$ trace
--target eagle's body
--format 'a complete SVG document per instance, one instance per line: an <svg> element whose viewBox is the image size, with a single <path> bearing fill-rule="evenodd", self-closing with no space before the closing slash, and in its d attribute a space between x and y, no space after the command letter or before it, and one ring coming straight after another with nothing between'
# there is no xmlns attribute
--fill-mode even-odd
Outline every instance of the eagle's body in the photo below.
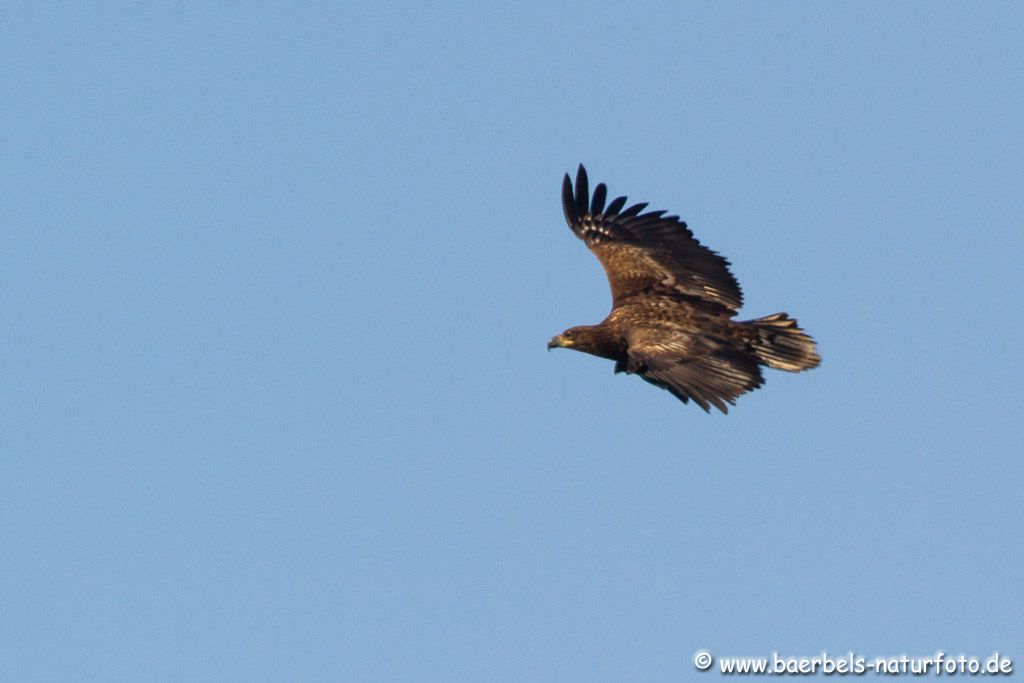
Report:
<svg viewBox="0 0 1024 683"><path fill-rule="evenodd" d="M700 244L682 221L661 211L641 213L647 204L637 204L625 209L626 197L619 197L605 207L606 187L600 183L590 198L586 170L580 165L575 190L567 174L563 183L563 206L569 227L593 252L604 267L612 291L613 307L606 319L597 325L573 327L552 339L547 347L567 347L615 361L615 371L637 374L649 382L668 390L685 403L692 399L707 412L712 404L724 413L738 396L763 384L760 365L796 372L814 367L820 362L813 341L784 312L745 322L731 320L742 303L742 293L724 258Z"/></svg>

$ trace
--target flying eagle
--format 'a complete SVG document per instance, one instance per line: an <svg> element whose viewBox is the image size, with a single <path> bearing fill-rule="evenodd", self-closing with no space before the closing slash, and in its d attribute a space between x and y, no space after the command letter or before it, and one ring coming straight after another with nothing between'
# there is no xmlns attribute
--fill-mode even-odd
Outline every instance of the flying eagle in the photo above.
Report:
<svg viewBox="0 0 1024 683"><path fill-rule="evenodd" d="M575 189L567 173L562 185L562 204L568 225L595 255L606 272L613 299L611 312L601 324L572 327L548 341L548 348L564 347L616 361L614 371L637 374L650 383L667 390L686 404L691 399L708 413L711 405L725 414L739 396L762 385L761 365L797 373L819 365L814 341L784 312L746 321L732 320L742 303L742 293L726 259L699 243L683 221L662 211L642 212L648 204L641 203L625 208L627 197L618 197L605 206L607 188L602 182L590 197L586 170L580 164Z"/></svg>

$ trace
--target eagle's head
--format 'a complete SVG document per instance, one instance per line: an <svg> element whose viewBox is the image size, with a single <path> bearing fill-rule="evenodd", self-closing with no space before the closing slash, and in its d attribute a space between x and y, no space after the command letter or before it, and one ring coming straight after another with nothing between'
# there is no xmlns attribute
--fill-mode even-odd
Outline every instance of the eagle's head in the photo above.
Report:
<svg viewBox="0 0 1024 683"><path fill-rule="evenodd" d="M573 348L579 342L584 340L585 336L580 329L575 327L567 330L562 333L555 336L550 339L547 345L548 350L555 348Z"/></svg>
<svg viewBox="0 0 1024 683"><path fill-rule="evenodd" d="M619 353L625 348L601 325L585 325L570 328L549 340L546 348L567 348L607 358L617 358Z"/></svg>

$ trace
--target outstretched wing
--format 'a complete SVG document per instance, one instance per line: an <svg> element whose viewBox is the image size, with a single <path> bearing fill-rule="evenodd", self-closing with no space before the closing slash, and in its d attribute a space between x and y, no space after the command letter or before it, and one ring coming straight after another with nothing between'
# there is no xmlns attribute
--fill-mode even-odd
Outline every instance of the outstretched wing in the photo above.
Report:
<svg viewBox="0 0 1024 683"><path fill-rule="evenodd" d="M563 182L562 199L566 220L573 232L582 239L602 264L610 284L614 306L631 297L641 294L660 294L693 304L695 299L720 305L735 313L742 303L742 295L738 282L729 270L727 260L698 242L682 220L675 216L664 216L664 211L641 212L647 205L643 203L624 208L627 197L618 197L605 207L607 189L603 183L596 187L592 198L589 194L587 173L581 164L578 170L575 189L567 173Z"/></svg>
<svg viewBox="0 0 1024 683"><path fill-rule="evenodd" d="M694 330L666 330L651 327L636 329L631 333L626 370L639 375L648 382L667 390L685 403L691 399L707 412L712 405L722 412L728 413L727 404L734 404L739 395L762 386L763 378L756 359L749 354L705 336Z"/></svg>

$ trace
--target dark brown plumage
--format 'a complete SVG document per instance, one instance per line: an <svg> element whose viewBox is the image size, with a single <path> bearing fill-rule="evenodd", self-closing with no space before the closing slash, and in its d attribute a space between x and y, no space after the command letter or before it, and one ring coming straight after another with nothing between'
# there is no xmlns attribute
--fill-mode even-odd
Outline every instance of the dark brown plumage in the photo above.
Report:
<svg viewBox="0 0 1024 683"><path fill-rule="evenodd" d="M820 361L813 340L785 312L747 321L732 321L742 303L742 293L724 258L699 243L683 221L662 211L642 212L647 204L636 204L625 209L626 197L618 197L605 206L607 189L600 183L590 196L586 171L580 164L575 189L567 173L563 181L562 200L567 224L601 262L609 281L613 300L611 313L598 325L572 327L549 341L548 348L565 347L616 361L614 371L634 374L670 392L685 403L691 399L707 412L713 405L725 414L739 396L762 385L761 365L796 372L816 367Z"/></svg>

